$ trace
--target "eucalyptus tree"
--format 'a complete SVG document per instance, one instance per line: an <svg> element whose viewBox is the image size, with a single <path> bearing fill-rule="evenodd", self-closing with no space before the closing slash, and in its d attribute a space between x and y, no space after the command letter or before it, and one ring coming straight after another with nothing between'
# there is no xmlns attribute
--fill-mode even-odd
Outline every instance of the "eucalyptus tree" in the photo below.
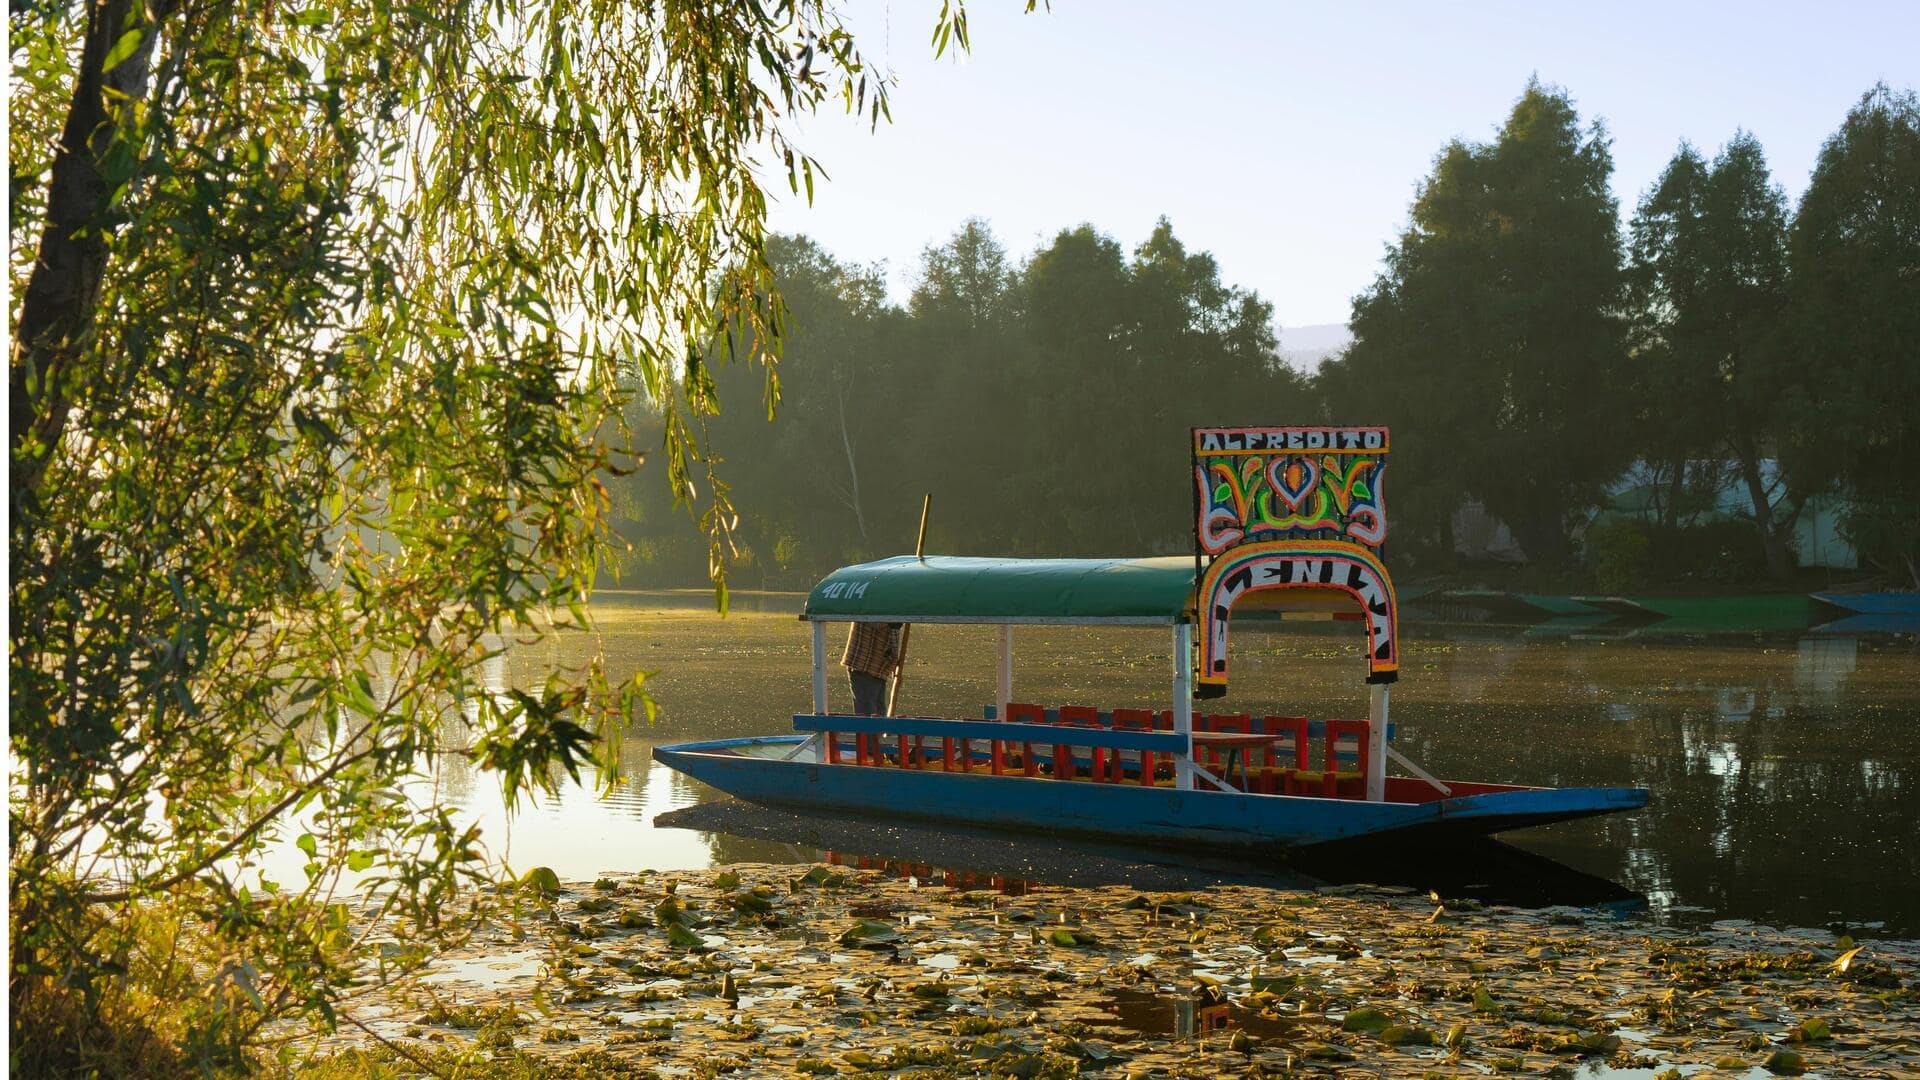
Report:
<svg viewBox="0 0 1920 1080"><path fill-rule="evenodd" d="M1629 372L1636 406L1634 437L1654 486L1659 525L1671 532L1710 502L1721 473L1704 465L1718 455L1721 412L1714 397L1713 367L1691 343L1699 319L1694 300L1706 272L1698 235L1711 168L1691 144L1684 141L1640 202L1630 225L1628 277L1631 315Z"/></svg>
<svg viewBox="0 0 1920 1080"><path fill-rule="evenodd" d="M1795 324L1792 340L1813 387L1807 417L1806 453L1834 472L1846 488L1844 528L1866 559L1920 587L1920 438L1912 418L1920 414L1920 364L1914 360L1920 336L1920 100L1911 90L1894 91L1882 84L1867 92L1823 146L1791 227L1789 253Z"/></svg>
<svg viewBox="0 0 1920 1080"><path fill-rule="evenodd" d="M1740 132L1717 154L1706 190L1701 224L1708 272L1696 301L1707 324L1704 359L1716 381L1708 401L1719 405L1721 444L1737 470L1771 577L1785 581L1794 569L1791 541L1800 511L1821 482L1805 470L1798 436L1808 399L1805 367L1784 340L1787 293L1787 216L1784 192L1771 180L1762 147L1750 133Z"/></svg>
<svg viewBox="0 0 1920 1080"><path fill-rule="evenodd" d="M1032 399L1012 442L1021 450L1009 488L1027 501L1025 511L1010 516L1034 532L1027 543L1049 553L1108 554L1114 551L1179 551L1189 542L1184 454L1169 454L1168 448L1184 446L1188 428L1218 421L1222 396L1284 412L1286 391L1299 382L1278 358L1272 306L1256 293L1224 283L1212 254L1189 251L1164 217L1129 257L1117 242L1088 225L1061 231L1024 264L1014 292L1020 323L1033 354Z"/></svg>
<svg viewBox="0 0 1920 1080"><path fill-rule="evenodd" d="M1566 556L1571 528L1631 457L1618 433L1626 417L1626 396L1621 385L1623 285L1618 215L1608 184L1613 166L1605 130L1598 124L1584 127L1567 93L1531 80L1492 143L1456 141L1442 150L1412 207L1410 226L1388 253L1381 275L1354 303L1354 344L1322 384L1331 392L1355 395L1395 427L1402 465L1409 458L1437 463L1411 470L1395 490L1410 493L1417 478L1447 501L1473 494L1512 528L1531 560L1551 565ZM1451 505L1420 507L1427 533L1444 532Z"/></svg>
<svg viewBox="0 0 1920 1080"><path fill-rule="evenodd" d="M1796 418L1805 409L1803 366L1784 340L1787 287L1785 197L1770 178L1762 147L1750 133L1737 132L1709 165L1684 144L1638 209L1632 227L1632 289L1636 320L1636 371L1645 443L1671 454L1672 507L1678 507L1689 460L1699 472L1693 501L1707 504L1726 475L1716 464L1725 459L1747 496L1759 546L1772 576L1784 580L1792 571L1791 536L1802 505L1817 484L1803 474L1795 440Z"/></svg>
<svg viewBox="0 0 1920 1080"><path fill-rule="evenodd" d="M610 430L628 386L657 406L668 485L702 504L710 548L723 553L736 515L702 455L697 425L716 408L707 356L772 362L782 322L765 255L766 177L809 192L819 168L789 139L789 118L830 104L877 123L887 113L886 80L869 68L833 4L548 1L434 4L99 2L14 5L11 13L10 704L10 991L13 1065L26 1072L99 1069L107 1021L140 1026L211 1068L242 1065L263 1022L294 1014L330 1024L366 979L414 964L463 924L455 889L491 873L481 839L448 809L411 798L404 779L439 753L466 754L515 793L615 758L608 740L644 702L637 682L617 686L593 665L527 686L488 686L478 671L506 642L579 620L605 541L605 478L626 466ZM351 923L329 898L345 873L359 874L381 920ZM307 864L292 880L269 880L258 861L276 839L296 843ZM964 10L942 4L935 40L965 44Z"/></svg>
<svg viewBox="0 0 1920 1080"><path fill-rule="evenodd" d="M896 491L891 498L917 510L920 490L934 494L928 542L936 550L985 554L1004 553L1045 526L1024 515L1033 508L1020 506L1022 493L1006 481L1029 468L1043 435L1034 406L1042 394L1034 349L1015 316L1017 273L1009 254L983 218L969 218L943 243L925 248L912 292L902 351L889 363L912 392L902 395L900 422L913 434L914 457L941 467L919 470L920 487Z"/></svg>

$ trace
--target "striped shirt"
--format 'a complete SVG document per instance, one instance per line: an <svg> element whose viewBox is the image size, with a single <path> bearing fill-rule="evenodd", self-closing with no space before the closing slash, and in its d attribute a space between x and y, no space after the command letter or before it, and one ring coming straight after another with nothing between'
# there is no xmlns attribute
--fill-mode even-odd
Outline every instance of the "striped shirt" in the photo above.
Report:
<svg viewBox="0 0 1920 1080"><path fill-rule="evenodd" d="M893 623L855 622L851 624L846 647L841 662L848 669L881 678L890 677L899 665L898 646L898 634L901 624Z"/></svg>

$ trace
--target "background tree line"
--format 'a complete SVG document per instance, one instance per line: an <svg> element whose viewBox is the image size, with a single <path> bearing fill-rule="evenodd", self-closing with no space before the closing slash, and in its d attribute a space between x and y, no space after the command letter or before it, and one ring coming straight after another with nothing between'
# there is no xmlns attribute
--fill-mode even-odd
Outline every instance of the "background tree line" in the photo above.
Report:
<svg viewBox="0 0 1920 1080"><path fill-rule="evenodd" d="M930 548L955 553L1090 555L1190 550L1184 431L1193 424L1289 422L1389 423L1394 429L1389 556L1405 569L1429 573L1454 567L1454 512L1471 499L1509 526L1538 573L1577 576L1581 548L1620 549L1645 573L1788 578L1794 522L1814 496L1844 495L1843 530L1872 568L1920 582L1920 102L1881 84L1865 94L1825 144L1799 206L1791 211L1755 137L1737 130L1710 159L1684 142L1622 229L1606 129L1582 121L1567 91L1530 81L1491 142L1452 141L1439 152L1374 283L1354 300L1351 346L1306 378L1279 360L1270 302L1224 281L1211 255L1187 250L1164 218L1132 253L1088 224L1068 229L1017 263L978 218L924 253L908 304L889 302L880 268L845 265L808 238L780 237L768 251L792 317L778 381L778 422L742 404L765 392L754 369L721 367L713 378L729 410L706 418L718 468L746 515L735 534L738 582L800 585L831 566L907 550L922 490L936 494ZM708 554L657 483L631 482L620 491L629 582L692 584ZM1634 466L1651 504L1635 523L1588 529L1610 486ZM1699 516L1729 485L1746 495L1740 521L1708 525ZM654 421L642 401L631 418L645 432Z"/></svg>
<svg viewBox="0 0 1920 1080"><path fill-rule="evenodd" d="M742 508L733 571L740 583L796 583L832 565L910 550L923 490L936 496L929 549L948 552L1104 553L1183 550L1189 514L1183 445L1188 427L1222 415L1310 412L1306 380L1277 359L1271 304L1222 282L1213 257L1188 251L1165 221L1131 254L1089 225L1067 230L1017 266L983 221L970 220L947 243L927 249L908 306L889 304L879 268L844 265L808 238L781 237L768 248L790 316L776 422L746 404L761 392L761 372L737 364L714 368L713 381L726 409L705 419L732 502ZM638 581L694 583L706 569L707 548L644 470L619 490ZM654 421L638 403L631 421L644 432Z"/></svg>

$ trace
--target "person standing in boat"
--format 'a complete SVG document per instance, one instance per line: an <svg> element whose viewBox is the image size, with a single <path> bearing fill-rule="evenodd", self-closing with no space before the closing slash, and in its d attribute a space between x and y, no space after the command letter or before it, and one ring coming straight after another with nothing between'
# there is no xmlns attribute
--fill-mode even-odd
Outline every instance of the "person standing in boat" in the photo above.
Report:
<svg viewBox="0 0 1920 1080"><path fill-rule="evenodd" d="M880 715L886 712L888 682L900 665L900 634L902 623L852 622L842 662L848 670L856 715Z"/></svg>

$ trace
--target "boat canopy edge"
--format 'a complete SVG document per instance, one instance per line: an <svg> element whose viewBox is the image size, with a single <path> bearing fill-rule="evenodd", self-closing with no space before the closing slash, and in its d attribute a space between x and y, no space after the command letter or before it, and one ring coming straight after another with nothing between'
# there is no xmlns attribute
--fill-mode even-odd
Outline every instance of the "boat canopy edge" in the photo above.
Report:
<svg viewBox="0 0 1920 1080"><path fill-rule="evenodd" d="M1084 559L1044 559L906 555L843 567L831 573L810 590L801 618L813 621L869 621L947 623L1168 625L1190 621L1195 575L1191 557Z"/></svg>

